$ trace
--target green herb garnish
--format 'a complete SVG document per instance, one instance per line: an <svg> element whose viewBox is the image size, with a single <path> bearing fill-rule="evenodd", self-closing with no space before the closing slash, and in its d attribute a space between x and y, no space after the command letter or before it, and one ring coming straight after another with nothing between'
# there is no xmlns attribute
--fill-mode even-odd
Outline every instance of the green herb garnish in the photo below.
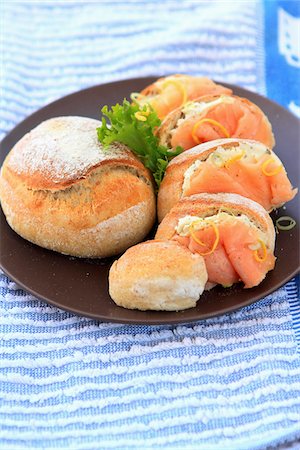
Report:
<svg viewBox="0 0 300 450"><path fill-rule="evenodd" d="M156 113L150 105L139 106L137 103L131 103L124 98L123 105L117 104L110 108L104 106L101 111L104 117L102 117L102 125L97 130L99 140L106 148L113 142L119 142L126 145L140 158L143 163L153 174L157 187L159 186L169 161L175 156L179 154L184 150L180 147L171 150L164 146L159 144L159 140L154 131L160 126L161 122Z"/></svg>

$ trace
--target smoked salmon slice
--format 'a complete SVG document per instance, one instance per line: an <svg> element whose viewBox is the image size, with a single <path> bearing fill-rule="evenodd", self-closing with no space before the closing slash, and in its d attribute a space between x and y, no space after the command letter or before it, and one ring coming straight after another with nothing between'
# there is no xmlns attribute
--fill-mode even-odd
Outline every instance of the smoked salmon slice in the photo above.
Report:
<svg viewBox="0 0 300 450"><path fill-rule="evenodd" d="M210 158L194 172L190 179L190 185L184 191L185 195L190 195L203 192L230 192L242 195L256 201L269 211L280 206L293 198L297 194L297 189L293 189L286 172L280 160L273 154L267 150L260 155L256 156L252 156L250 151L247 158L246 144L236 147L236 151L226 159L216 158L217 152L214 153L215 158Z"/></svg>
<svg viewBox="0 0 300 450"><path fill-rule="evenodd" d="M249 140L233 139L221 139L200 145L177 156L169 163L158 193L158 216L160 221L181 197L201 193L212 193L225 192L238 194L251 199L259 203L268 211L275 209L294 198L298 190L293 188L282 162L275 153L259 142Z"/></svg>
<svg viewBox="0 0 300 450"><path fill-rule="evenodd" d="M275 262L275 258L273 254L269 252L266 254L258 232L254 227L252 228L237 217L236 218L227 213L221 214L206 218L206 227L198 230L191 235L182 237L177 235L175 240L183 245L187 246L193 253L199 253L204 258L208 275L208 281L228 287L237 282L242 281L247 289L259 284L265 277L266 273L274 268ZM212 229L209 225L212 221L219 222L217 226L219 235L217 247L210 254L209 249L211 248L216 237ZM203 242L203 246L198 244L195 240Z"/></svg>
<svg viewBox="0 0 300 450"><path fill-rule="evenodd" d="M170 148L181 146L184 150L188 150L198 144L209 141L222 138L239 138L255 140L261 142L271 149L274 147L275 143L271 125L268 119L261 109L247 99L232 95L208 95L187 103L172 112L165 118L157 132L160 142Z"/></svg>
<svg viewBox="0 0 300 450"><path fill-rule="evenodd" d="M250 288L260 284L268 272L274 268L276 259L274 255L275 232L273 223L267 212L258 203L236 194L209 194L205 193L182 198L169 212L159 226L156 235L156 239L170 239L176 241L194 253L201 255L204 259L207 271L209 283L222 285L228 287L240 281L244 283L244 288Z"/></svg>

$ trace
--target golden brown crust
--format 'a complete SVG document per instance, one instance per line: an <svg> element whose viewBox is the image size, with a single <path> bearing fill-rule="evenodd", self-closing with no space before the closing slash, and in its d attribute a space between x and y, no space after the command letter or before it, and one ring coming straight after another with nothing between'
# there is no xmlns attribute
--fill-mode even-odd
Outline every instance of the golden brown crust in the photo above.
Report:
<svg viewBox="0 0 300 450"><path fill-rule="evenodd" d="M160 126L156 131L156 136L158 137L160 144L165 146L169 148L171 147L171 133L177 126L178 120L183 118L182 107L183 109L184 105L175 109L168 114L167 115L163 120Z"/></svg>
<svg viewBox="0 0 300 450"><path fill-rule="evenodd" d="M117 150L118 158L114 148L111 154L101 155L101 146L95 153L96 163L91 165L95 158L88 161L85 167L78 165L77 177L69 160L67 162L68 168L72 168L66 175L66 179L52 171L50 181L48 177L49 164L24 167L24 159L16 159L17 163L11 164L11 153L7 158L1 170L0 183L0 196L2 208L11 227L24 238L43 247L74 256L87 257L104 257L116 254L143 239L150 230L155 220L155 198L150 174L128 149ZM90 131L93 140L96 131L94 126ZM51 167L60 159L55 152L57 159L53 159ZM88 119L83 119L86 125ZM91 149L85 150L91 154ZM33 170L38 167L39 171ZM30 146L30 141L26 144Z"/></svg>
<svg viewBox="0 0 300 450"><path fill-rule="evenodd" d="M177 127L178 120L183 118L182 107L180 107L167 114L167 115L160 126L157 130L156 132L156 136L158 137L160 144L165 146L169 148L171 147L171 140L172 136L171 132Z"/></svg>
<svg viewBox="0 0 300 450"><path fill-rule="evenodd" d="M139 173L149 180L151 179L149 172L140 161L125 145L118 143L113 143L105 150L97 138L97 127L102 126L100 121L83 117L71 116L64 116L50 119L43 122L19 140L7 156L4 165L30 189L49 190L59 190L69 186L78 181L85 178L89 173L98 167L110 164L118 164L138 169Z"/></svg>
<svg viewBox="0 0 300 450"><path fill-rule="evenodd" d="M155 238L158 239L172 239L175 233L175 229L180 218L190 215L190 216L205 217L217 214L219 210L228 210L234 214L245 214L265 235L267 247L273 252L275 244L275 233L273 223L269 215L262 206L252 200L241 196L237 194L223 193L217 194L197 194L180 199L178 202L165 217L159 226Z"/></svg>
<svg viewBox="0 0 300 450"><path fill-rule="evenodd" d="M184 247L173 241L155 241L145 242L130 248L112 265L109 275L109 291L112 298L118 305L129 309L152 310L179 310L194 307L204 289L207 279L207 273L204 261L200 255L194 254Z"/></svg>

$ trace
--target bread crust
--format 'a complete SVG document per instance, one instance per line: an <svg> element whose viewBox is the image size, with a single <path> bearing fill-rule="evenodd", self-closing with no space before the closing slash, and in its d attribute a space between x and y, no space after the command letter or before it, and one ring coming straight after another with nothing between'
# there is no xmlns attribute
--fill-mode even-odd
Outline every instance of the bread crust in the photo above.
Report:
<svg viewBox="0 0 300 450"><path fill-rule="evenodd" d="M174 206L159 225L155 238L158 239L172 239L176 232L175 229L178 223L179 219L188 215L195 216L202 218L216 214L219 210L226 209L235 215L244 214L262 231L265 237L267 247L273 254L275 245L275 232L272 220L264 208L256 202L237 194L224 193L212 194L203 193L181 198L178 203Z"/></svg>
<svg viewBox="0 0 300 450"><path fill-rule="evenodd" d="M124 146L113 146L106 152L97 141L96 128L101 123L92 119L65 117L47 120L19 141L8 155L1 170L0 181L0 196L2 208L10 226L24 238L40 246L66 254L81 257L105 257L117 254L143 239L152 228L155 218L155 198L151 175L139 160ZM33 153L37 159L32 165L28 159L31 144L35 139L40 146L45 145L46 149L50 139L63 142L61 136L70 132L70 125L74 134L72 142L78 142L79 148L71 148L70 155L61 155L65 150L64 145L53 148L46 163L41 160L46 155L36 147ZM91 144L90 148L84 148L85 144ZM72 151L75 156L75 164L72 158Z"/></svg>
<svg viewBox="0 0 300 450"><path fill-rule="evenodd" d="M161 241L155 240L145 242L130 248L112 265L109 275L109 291L112 298L119 306L131 309L176 311L194 307L204 289L207 279L207 272L203 258L199 254L194 254L184 247L173 241Z"/></svg>
<svg viewBox="0 0 300 450"><path fill-rule="evenodd" d="M148 180L152 179L149 172L135 155L124 144L114 143L104 149L102 145L97 138L97 127L101 127L101 121L84 117L70 116L63 116L50 119L43 122L20 139L6 157L3 166L9 170L29 188L39 190L47 189L53 191L64 189L85 178L98 167L115 163L138 169L140 176L144 176Z"/></svg>

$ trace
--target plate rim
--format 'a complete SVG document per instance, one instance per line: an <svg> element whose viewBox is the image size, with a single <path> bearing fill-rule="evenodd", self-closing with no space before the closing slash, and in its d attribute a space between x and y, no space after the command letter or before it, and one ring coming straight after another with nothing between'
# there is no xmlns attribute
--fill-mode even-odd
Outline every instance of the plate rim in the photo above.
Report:
<svg viewBox="0 0 300 450"><path fill-rule="evenodd" d="M38 301L42 301L66 312L74 314L81 317L107 323L119 323L135 325L169 325L181 323L191 323L228 314L228 313L238 311L255 303L270 295L283 286L297 275L300 270L300 265L292 274L287 276L285 280L278 283L270 288L267 294L263 297L259 294L246 301L242 306L238 306L234 308L230 307L223 308L222 310L215 313L210 313L202 314L202 318L190 318L183 321L180 317L172 319L168 319L164 322L156 320L147 319L139 321L132 319L121 319L93 314L83 313L75 308L69 308L53 301L37 293L32 289L27 287L2 267L1 260L0 263L0 268L6 276L7 276L23 290L28 293L34 296ZM160 313L168 313L168 311L154 311ZM177 313L184 312L185 310L180 311L171 311ZM197 302L201 301L201 296L200 298ZM148 310L146 313L152 312ZM135 311L134 309L129 311Z"/></svg>

